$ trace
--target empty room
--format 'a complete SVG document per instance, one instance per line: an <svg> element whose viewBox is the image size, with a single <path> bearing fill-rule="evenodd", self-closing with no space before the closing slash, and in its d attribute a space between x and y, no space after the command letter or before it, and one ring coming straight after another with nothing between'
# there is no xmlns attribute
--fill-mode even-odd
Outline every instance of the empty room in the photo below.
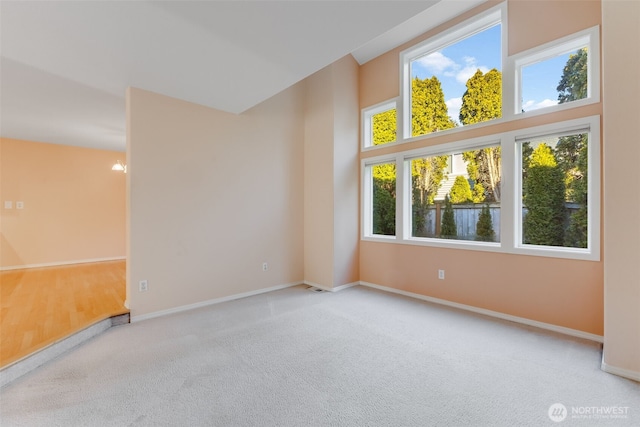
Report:
<svg viewBox="0 0 640 427"><path fill-rule="evenodd" d="M1 346L21 348L0 365L0 424L10 426L56 425L387 426L639 425L640 417L640 194L636 189L639 75L640 3L629 1L438 0L434 1L68 1L1 1L0 238ZM76 325L43 338L37 347L29 321L47 332L60 323Z"/></svg>

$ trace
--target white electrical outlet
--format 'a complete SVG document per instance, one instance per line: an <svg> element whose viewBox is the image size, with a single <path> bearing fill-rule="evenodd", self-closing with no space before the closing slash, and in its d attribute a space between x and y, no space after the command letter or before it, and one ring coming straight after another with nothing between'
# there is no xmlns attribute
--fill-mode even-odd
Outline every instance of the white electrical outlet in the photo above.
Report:
<svg viewBox="0 0 640 427"><path fill-rule="evenodd" d="M24 209L24 202L22 201L17 201L16 204L16 209Z"/></svg>
<svg viewBox="0 0 640 427"><path fill-rule="evenodd" d="M262 269L263 271L267 271L268 269L268 263L266 262L265 261L262 265Z"/></svg>
<svg viewBox="0 0 640 427"><path fill-rule="evenodd" d="M148 291L148 284L147 280L141 280L139 283L139 292L144 292Z"/></svg>
<svg viewBox="0 0 640 427"><path fill-rule="evenodd" d="M4 204L4 208L7 209L12 209L13 207L13 202L11 201L5 201Z"/></svg>
<svg viewBox="0 0 640 427"><path fill-rule="evenodd" d="M438 269L438 279L443 280L445 279L445 270L440 269L439 271Z"/></svg>

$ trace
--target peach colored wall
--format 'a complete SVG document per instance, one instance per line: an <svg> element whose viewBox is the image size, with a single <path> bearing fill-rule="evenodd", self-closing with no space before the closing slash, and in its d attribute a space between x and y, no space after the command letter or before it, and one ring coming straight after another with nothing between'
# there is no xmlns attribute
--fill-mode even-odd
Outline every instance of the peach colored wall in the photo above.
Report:
<svg viewBox="0 0 640 427"><path fill-rule="evenodd" d="M334 280L334 285L338 286L355 282L359 280L359 204L358 200L359 190L359 171L357 166L359 155L359 125L360 121L358 103L358 64L350 54L332 65L334 78L334 156L333 160L334 180Z"/></svg>
<svg viewBox="0 0 640 427"><path fill-rule="evenodd" d="M0 171L1 247L0 267L6 268L70 263L91 260L125 257L125 174L111 171L111 166L119 159L125 161L125 153L10 139L0 138ZM13 209L4 209L4 201L13 201ZM16 209L16 201L24 201L24 209Z"/></svg>
<svg viewBox="0 0 640 427"><path fill-rule="evenodd" d="M604 361L610 368L623 369L623 373L640 381L640 222L640 194L638 190L640 183L637 164L640 157L640 114L637 108L637 102L640 97L640 52L637 47L637 42L640 38L640 3L604 0L603 5L603 89L604 111L603 138L605 166L604 186L605 220L605 242L604 246L605 266L605 334Z"/></svg>
<svg viewBox="0 0 640 427"><path fill-rule="evenodd" d="M350 54L307 78L305 82L307 90L306 96L304 153L305 163L304 211L305 235L304 249L305 281L328 289L358 281L358 203L359 177L357 168L359 148L358 138L359 124L357 86L358 65Z"/></svg>
<svg viewBox="0 0 640 427"><path fill-rule="evenodd" d="M603 335L603 262L590 262L462 250L446 249L363 241L360 248L360 276L362 281L434 297L599 335ZM600 24L600 9L590 1L546 2L508 1L508 37L517 39L517 49L510 46L510 53L550 41L576 31ZM360 108L366 107L398 95L398 52L498 3L491 1L362 66L360 74ZM361 158L397 151L427 146L580 117L601 114L602 104L594 104L583 107L469 130L452 135L436 136L419 141L362 153ZM553 16L571 11L571 26L545 26L544 31L539 31L540 25L530 19L531 3L535 3L536 16ZM446 269L446 281L437 280L437 269Z"/></svg>
<svg viewBox="0 0 640 427"><path fill-rule="evenodd" d="M129 288L128 301L133 317L214 299L303 281L303 184L304 92L299 84L238 116L134 88L127 90L129 209L128 279ZM148 279L149 291L138 293L138 281ZM269 271L262 272L262 262L269 262Z"/></svg>
<svg viewBox="0 0 640 427"><path fill-rule="evenodd" d="M331 89L333 85L332 67L328 66L305 80L306 95L304 146L304 278L307 282L329 288L333 287L334 270L333 259L334 230L333 169L333 93Z"/></svg>

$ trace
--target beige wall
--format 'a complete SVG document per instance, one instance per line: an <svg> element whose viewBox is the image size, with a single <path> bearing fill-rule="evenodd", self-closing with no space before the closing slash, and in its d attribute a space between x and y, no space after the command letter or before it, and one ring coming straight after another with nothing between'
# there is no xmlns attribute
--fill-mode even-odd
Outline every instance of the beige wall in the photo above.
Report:
<svg viewBox="0 0 640 427"><path fill-rule="evenodd" d="M636 105L640 97L640 51L637 47L637 42L640 38L640 3L605 0L602 5L603 15L602 43L603 47L604 139L604 223L605 242L604 246L605 266L605 333L604 362L609 369L640 380L640 223L640 181L637 164L640 157L640 113Z"/></svg>
<svg viewBox="0 0 640 427"><path fill-rule="evenodd" d="M127 91L129 194L128 300L133 317L223 297L301 281L303 277L303 92L300 86L296 86L240 115L234 115L134 88ZM148 280L149 290L144 293L137 292L139 280ZM262 262L269 262L269 271L262 272Z"/></svg>
<svg viewBox="0 0 640 427"><path fill-rule="evenodd" d="M334 275L333 252L334 235L333 162L333 93L331 89L333 85L332 67L328 66L305 80L306 92L304 126L304 280L309 283L319 285L326 288L332 288Z"/></svg>
<svg viewBox="0 0 640 427"><path fill-rule="evenodd" d="M455 302L598 335L603 335L603 275L604 263L462 250L445 249L364 241L360 248L360 280L375 284ZM508 18L509 50L511 54L599 24L600 18L599 2L544 2L508 1ZM366 64L361 68L360 95L360 107L364 108L398 95L398 55L400 51L496 4L492 1ZM437 136L403 145L368 151L360 156L367 157L396 151L416 148L581 117L602 114L601 103L583 107L469 130L451 135ZM573 12L570 26L545 26L544 32L531 20L531 16L566 16L569 11ZM437 269L446 269L446 281L437 280Z"/></svg>
<svg viewBox="0 0 640 427"><path fill-rule="evenodd" d="M356 282L358 278L358 202L359 178L357 165L359 149L358 138L359 132L358 93L357 88L358 66L354 59L349 55L309 77L305 82L307 90L306 95L304 154L304 174L305 178L304 195L304 236L305 282L329 289Z"/></svg>
<svg viewBox="0 0 640 427"><path fill-rule="evenodd" d="M0 220L0 268L9 268L61 264L106 259L121 258L125 256L125 175L111 170L112 165L119 159L125 161L125 153L1 138L0 143ZM4 209L4 201L13 201L13 209ZM16 201L24 202L24 209L16 209Z"/></svg>

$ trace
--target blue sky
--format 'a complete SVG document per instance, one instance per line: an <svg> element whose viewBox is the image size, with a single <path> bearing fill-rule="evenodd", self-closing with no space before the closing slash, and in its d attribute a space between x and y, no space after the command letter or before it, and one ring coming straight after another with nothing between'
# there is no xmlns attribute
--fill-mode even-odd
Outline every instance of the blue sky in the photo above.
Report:
<svg viewBox="0 0 640 427"><path fill-rule="evenodd" d="M441 82L450 117L457 121L463 95L466 89L466 81L479 69L486 72L494 68L502 71L500 43L501 45L500 24L438 51L422 57L412 62L411 71L412 77L423 78L436 75ZM526 111L557 104L557 86L562 74L562 70L568 58L569 54L523 68L523 106Z"/></svg>

